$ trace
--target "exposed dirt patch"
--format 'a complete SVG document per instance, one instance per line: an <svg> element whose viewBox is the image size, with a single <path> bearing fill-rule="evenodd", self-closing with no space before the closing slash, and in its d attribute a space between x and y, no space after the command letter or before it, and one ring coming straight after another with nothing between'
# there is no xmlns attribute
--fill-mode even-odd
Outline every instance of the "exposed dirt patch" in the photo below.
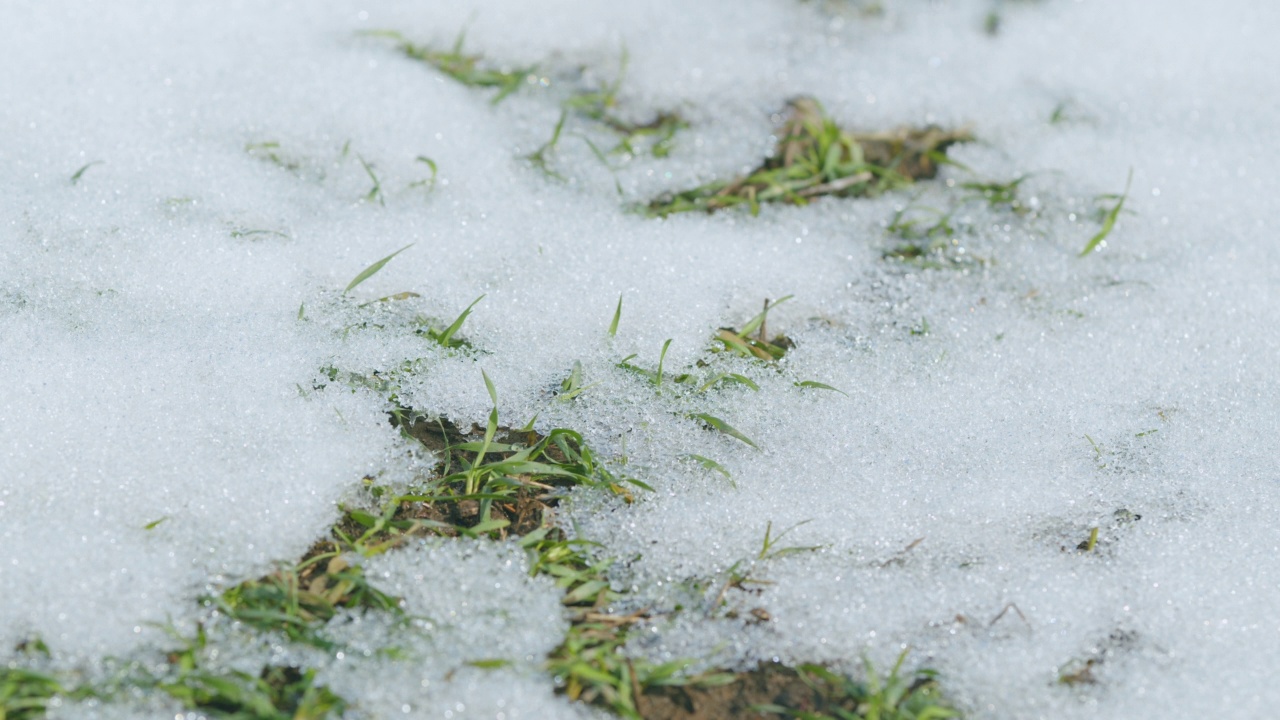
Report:
<svg viewBox="0 0 1280 720"><path fill-rule="evenodd" d="M645 720L725 720L786 717L833 718L865 717L871 703L886 699L895 692L903 691L897 700L892 700L883 710L898 708L914 712L929 707L938 707L937 717L951 717L941 712L950 709L938 699L932 675L926 672L919 674L908 684L895 674L885 681L884 692L876 693L863 684L833 673L819 666L805 665L794 668L778 664L764 664L753 670L736 674L734 682L718 685L659 686L645 689L636 706Z"/></svg>

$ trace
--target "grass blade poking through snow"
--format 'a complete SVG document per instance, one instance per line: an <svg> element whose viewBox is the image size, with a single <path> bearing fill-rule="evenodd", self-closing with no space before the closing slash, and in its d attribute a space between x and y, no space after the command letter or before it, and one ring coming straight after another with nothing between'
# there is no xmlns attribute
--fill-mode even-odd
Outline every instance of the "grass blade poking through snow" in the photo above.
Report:
<svg viewBox="0 0 1280 720"><path fill-rule="evenodd" d="M948 163L945 153L950 145L974 139L967 130L948 131L935 127L898 129L880 133L853 133L837 125L813 98L800 98L790 102L790 113L773 154L747 175L717 181L683 191L664 193L641 209L651 217L665 217L674 213L692 211L712 212L739 205L747 206L754 216L762 203L779 202L802 205L820 196L851 197L870 196L923 179L935 177L940 164Z"/></svg>
<svg viewBox="0 0 1280 720"><path fill-rule="evenodd" d="M749 438L729 424L718 418L705 413L693 413L690 417L702 421L712 428L739 440L754 448L759 447Z"/></svg>
<svg viewBox="0 0 1280 720"><path fill-rule="evenodd" d="M610 337L616 337L622 310L622 302L623 298L621 293L609 328L609 333Z"/></svg>
<svg viewBox="0 0 1280 720"><path fill-rule="evenodd" d="M72 185L77 184L87 170L96 165L105 164L104 161L93 161L81 167L71 176L70 181Z"/></svg>
<svg viewBox="0 0 1280 720"><path fill-rule="evenodd" d="M1100 231L1092 237L1079 256L1084 257L1093 252L1099 245L1103 243L1114 227L1122 210L1131 186L1133 172L1131 167L1129 171L1124 192L1118 196L1109 197L1117 200L1116 205L1104 215L1103 225Z"/></svg>
<svg viewBox="0 0 1280 720"><path fill-rule="evenodd" d="M394 257L410 247L414 244L411 243L372 264L355 277L346 287L343 292L344 295L378 272Z"/></svg>
<svg viewBox="0 0 1280 720"><path fill-rule="evenodd" d="M453 337L462 326L477 303L484 299L485 295L481 295L468 306L454 321L454 322L443 331L438 334L432 333L428 330L428 335L438 343L445 347L453 347L461 344L465 341L454 341ZM491 384L489 389L493 390Z"/></svg>

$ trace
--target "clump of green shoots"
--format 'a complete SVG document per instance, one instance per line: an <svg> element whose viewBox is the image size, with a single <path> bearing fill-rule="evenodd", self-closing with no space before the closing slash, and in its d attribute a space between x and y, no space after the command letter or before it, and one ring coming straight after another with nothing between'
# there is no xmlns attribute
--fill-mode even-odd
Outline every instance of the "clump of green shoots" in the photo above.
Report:
<svg viewBox="0 0 1280 720"><path fill-rule="evenodd" d="M485 62L483 55L464 52L465 30L458 35L452 47L446 51L427 45L414 44L398 32L385 30L367 32L362 34L390 39L397 43L397 49L407 57L426 63L455 81L468 87L496 89L496 93L490 102L495 105L509 96L537 72L537 65L513 67L493 65Z"/></svg>
<svg viewBox="0 0 1280 720"><path fill-rule="evenodd" d="M782 129L775 152L751 173L729 180L721 180L683 191L661 195L644 207L647 215L661 217L680 212L697 211L710 212L743 204L757 215L761 203L780 202L801 205L821 196L849 197L870 196L935 176L949 146L973 139L967 130L949 131L934 127L919 129L903 128L881 133L854 133L840 127L813 98L800 98L789 102L789 115Z"/></svg>
<svg viewBox="0 0 1280 720"><path fill-rule="evenodd" d="M667 157L672 149L674 136L680 130L688 127L688 123L675 111L657 111L650 120L640 122L627 119L618 114L619 103L618 96L627 68L629 56L624 47L620 60L618 72L614 80L599 89L577 93L562 104L565 109L587 119L612 132L618 139L617 145L608 152L615 154L638 155L641 142L649 141L649 152L655 157Z"/></svg>
<svg viewBox="0 0 1280 720"><path fill-rule="evenodd" d="M590 127L605 131L617 140L612 148L604 150L584 134L580 136L599 160L612 170L609 155L637 156L646 149L653 157L663 158L669 155L674 146L674 136L689 125L678 112L665 110L656 112L648 121L634 121L619 113L619 93L626 71L629 56L624 48L618 72L613 81L599 88L577 92L563 102L561 114L549 140L527 157L532 164L548 176L563 180L563 176L549 166L549 156L559 143L567 121L572 118L583 121Z"/></svg>
<svg viewBox="0 0 1280 720"><path fill-rule="evenodd" d="M347 708L347 702L328 688L315 683L315 670L286 666L265 666L257 676L238 670L209 671L201 666L208 640L203 626L198 626L194 639L171 633L183 646L168 655L169 673L158 677L131 678L123 684L142 690L153 688L177 700L187 707L209 712L211 716L244 720L320 720L324 718L341 716Z"/></svg>
<svg viewBox="0 0 1280 720"><path fill-rule="evenodd" d="M43 716L45 709L53 697L64 694L65 690L59 680L52 675L22 668L0 666L0 720L32 720Z"/></svg>
<svg viewBox="0 0 1280 720"><path fill-rule="evenodd" d="M805 709L783 707L771 703L755 706L757 712L804 720L941 720L960 717L960 713L942 697L934 670L922 669L910 674L902 673L902 667L908 651L903 651L886 677L882 679L870 661L865 661L865 680L857 681L818 665L806 664L797 667L795 672L812 693Z"/></svg>
<svg viewBox="0 0 1280 720"><path fill-rule="evenodd" d="M330 650L336 644L323 633L323 626L342 609L360 609L402 615L398 600L379 591L370 585L359 566L353 566L342 556L339 544L331 543L327 548L313 552L296 565L283 567L261 578L240 583L216 597L208 597L203 600L230 618L262 631L278 631L292 641Z"/></svg>
<svg viewBox="0 0 1280 720"><path fill-rule="evenodd" d="M919 196L897 210L886 227L886 232L902 241L882 254L884 258L907 262L920 267L939 269L961 267L975 263L986 263L984 259L964 251L960 246L959 233L968 226L956 222L955 216L975 204L985 205L992 210L1011 213L1019 217L1034 216L1035 210L1021 199L1018 189L1033 175L1023 174L1009 181L973 180L955 183L949 179L948 185L960 189L945 209L916 203Z"/></svg>

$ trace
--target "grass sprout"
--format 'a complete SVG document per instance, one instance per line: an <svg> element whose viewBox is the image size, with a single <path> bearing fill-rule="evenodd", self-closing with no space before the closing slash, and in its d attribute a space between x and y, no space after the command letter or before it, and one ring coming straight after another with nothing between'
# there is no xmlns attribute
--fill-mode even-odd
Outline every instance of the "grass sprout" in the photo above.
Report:
<svg viewBox="0 0 1280 720"><path fill-rule="evenodd" d="M1101 247L1105 247L1105 241L1114 228L1122 211L1131 187L1133 172L1132 168L1130 168L1123 193L1116 195L1112 194L1102 195L1096 199L1101 203L1114 202L1113 206L1102 213L1102 226L1099 232L1092 237L1080 253L1079 257L1085 257Z"/></svg>
<svg viewBox="0 0 1280 720"><path fill-rule="evenodd" d="M973 139L967 130L949 131L934 127L920 129L902 128L882 133L858 134L842 129L812 97L792 100L775 152L751 173L729 180L717 181L688 190L660 195L643 209L651 217L665 217L673 213L695 211L710 212L736 206L746 206L756 215L762 203L779 202L803 205L820 196L852 197L873 195L936 175L938 166L946 162L945 150L952 144Z"/></svg>
<svg viewBox="0 0 1280 720"><path fill-rule="evenodd" d="M105 164L105 161L92 161L82 166L71 175L70 182L72 185L76 185L80 180L87 170L97 165Z"/></svg>
<svg viewBox="0 0 1280 720"><path fill-rule="evenodd" d="M419 155L415 159L415 161L426 165L430 171L430 175L427 179L416 181L410 184L410 188L425 187L429 193L435 188L438 176L438 165L434 160L428 157Z"/></svg>
<svg viewBox="0 0 1280 720"><path fill-rule="evenodd" d="M206 653L207 637L202 625L197 627L195 638L185 638L174 632L169 633L183 645L168 654L169 672L159 677L134 678L128 683L142 690L151 687L177 700L187 707L207 711L212 717L233 718L237 720L319 720L323 718L341 716L347 708L347 702L329 689L315 682L315 670L286 666L267 665L256 676L239 670L210 671L202 667L201 660Z"/></svg>
<svg viewBox="0 0 1280 720"><path fill-rule="evenodd" d="M691 413L688 417L701 421L711 428L736 439L754 448L758 448L755 442L745 435L724 421L719 418L706 413Z"/></svg>
<svg viewBox="0 0 1280 720"><path fill-rule="evenodd" d="M764 302L764 309L745 324L740 331L729 328L721 328L712 341L720 343L721 349L743 357L752 357L768 362L780 360L792 345L791 341L784 336L776 336L771 342L767 340L767 317L770 310L791 299L791 294L771 303L767 298Z"/></svg>
<svg viewBox="0 0 1280 720"><path fill-rule="evenodd" d="M375 275L396 256L414 246L412 242L389 255L364 269L349 282L342 292L345 295L355 289L358 284L366 281Z"/></svg>
<svg viewBox="0 0 1280 720"><path fill-rule="evenodd" d="M281 144L277 141L265 141L263 142L245 144L245 150L250 156L267 162L292 173L298 173L302 167L299 161L285 156L281 150Z"/></svg>
<svg viewBox="0 0 1280 720"><path fill-rule="evenodd" d="M357 154L357 159L372 182L372 187L363 199L367 202L372 202L376 200L381 206L385 206L385 198L382 189L380 180L369 163L361 156Z"/></svg>
<svg viewBox="0 0 1280 720"><path fill-rule="evenodd" d="M513 93L537 71L537 65L531 65L516 67L496 66L485 62L482 55L464 53L465 31L460 32L450 50L440 50L427 45L421 45L411 42L398 32L385 30L360 33L364 35L389 39L397 43L397 49L407 57L427 64L460 84L470 87L498 90L490 102L496 105Z"/></svg>
<svg viewBox="0 0 1280 720"><path fill-rule="evenodd" d="M259 630L280 632L292 641L328 650L336 645L323 634L323 626L341 609L362 609L401 614L397 599L380 592L369 584L360 567L351 565L342 557L337 545L331 544L328 548L312 554L297 565L283 568L260 578L243 582L206 601L231 618Z"/></svg>
<svg viewBox="0 0 1280 720"><path fill-rule="evenodd" d="M378 272L392 259L397 255L411 247L413 244L412 242L387 256L377 261L363 270L347 285L343 291L344 295L371 277Z"/></svg>
<svg viewBox="0 0 1280 720"><path fill-rule="evenodd" d="M616 308L608 329L608 333L610 337L616 337L622 311L623 297L620 293Z"/></svg>
<svg viewBox="0 0 1280 720"><path fill-rule="evenodd" d="M64 689L60 682L52 675L16 667L7 667L0 665L0 720L33 720L44 716L45 709L51 699L64 693Z"/></svg>
<svg viewBox="0 0 1280 720"><path fill-rule="evenodd" d="M482 295L476 299L454 319L452 323L442 329L437 328L428 321L424 321L424 326L418 331L419 335L425 336L445 348L455 348L469 346L465 340L455 337L477 304L486 296Z"/></svg>

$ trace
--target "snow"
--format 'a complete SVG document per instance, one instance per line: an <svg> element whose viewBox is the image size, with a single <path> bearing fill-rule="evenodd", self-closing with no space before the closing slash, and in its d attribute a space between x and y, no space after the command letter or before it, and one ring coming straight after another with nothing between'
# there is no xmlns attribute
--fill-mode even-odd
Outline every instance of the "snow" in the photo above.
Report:
<svg viewBox="0 0 1280 720"><path fill-rule="evenodd" d="M562 520L618 560L613 577L637 608L711 603L735 562L769 584L725 592L726 607L658 616L630 652L737 667L774 657L859 671L864 655L881 668L910 646L909 663L939 668L946 688L973 717L1257 716L1280 701L1270 670L1280 664L1280 472L1277 468L1280 250L1275 242L1280 91L1279 8L1256 2L885 2L882 17L843 2L587 3L545 1L492 3L9 3L0 31L9 61L0 67L0 663L24 637L42 636L59 666L94 669L107 657L143 656L163 641L153 624L197 618L197 597L297 557L324 532L365 476L405 476L405 449L377 392L314 388L324 366L365 373L421 361L399 390L402 403L466 424L489 413L481 368L495 381L504 424L572 428L656 489L631 506L579 492ZM965 252L994 261L965 271L919 271L882 261L886 223L912 194L656 220L625 211L626 204L751 168L773 144L771 115L801 93L817 96L833 116L861 130L928 122L971 127L980 140L950 154L990 180L1033 173L1021 190L1040 210L1027 221L976 205L966 209ZM513 577L489 602L525 609L529 636L456 629L474 648L442 636L410 662L373 661L332 682L374 716L408 704L424 717L461 716L577 716L535 668L565 630L547 584L522 579L518 555L457 542L427 545L386 560L387 586L423 608L446 608L473 575ZM668 159L637 157L606 171L579 136L597 131L573 119L551 162L569 181L548 179L521 158L545 142L574 83L613 79L624 47L629 59L620 101L637 118L672 107L691 120ZM768 323L797 341L780 368L716 356L711 364L758 383L692 395L655 387L615 366L624 357L651 369L668 337L667 372L688 371L719 327L738 325L787 293ZM498 105L357 30L386 29L446 47L465 26L467 48L512 66L535 60L549 87L533 83ZM483 294L460 333L482 353L446 353L406 331L415 314L450 320ZM1099 254L1075 257L1099 225L1089 216L1094 195L1120 192L1133 169L1127 212ZM378 677L430 677L446 686L404 700L377 690ZM577 360L592 388L568 404L551 396ZM688 413L723 417L760 448L703 429ZM822 548L759 560L768 524L786 545ZM365 266L414 243L345 298L339 292ZM1058 674L1090 658L1097 683L1064 686ZM945 180L969 177L949 167L921 202L947 202ZM519 667L485 672L463 662L511 655ZM371 203L362 158L376 170L385 197ZM732 481L686 460L688 453L716 459ZM246 147L277 142L283 168ZM605 332L620 294L625 304L617 337ZM1002 10L998 36L981 32L990 9ZM412 186L431 174L418 155L438 163L436 187ZM355 307L406 290L419 298ZM1074 550L1098 526L1097 552ZM797 388L809 379L848 393ZM1061 103L1068 122L1047 122Z"/></svg>

